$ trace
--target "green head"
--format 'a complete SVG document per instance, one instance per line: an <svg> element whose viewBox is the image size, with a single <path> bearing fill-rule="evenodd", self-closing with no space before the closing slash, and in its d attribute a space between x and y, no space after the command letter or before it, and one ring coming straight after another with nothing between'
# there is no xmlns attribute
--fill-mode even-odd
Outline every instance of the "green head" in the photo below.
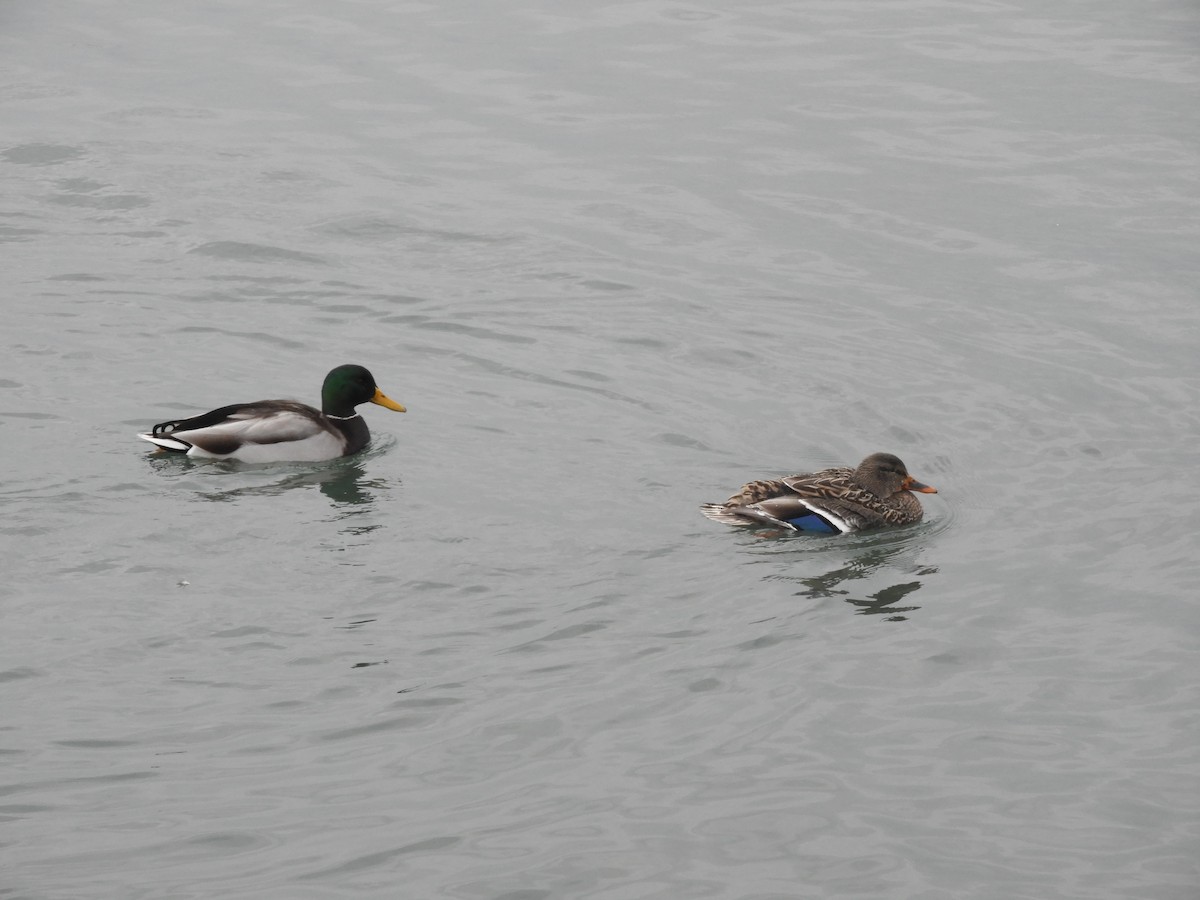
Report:
<svg viewBox="0 0 1200 900"><path fill-rule="evenodd" d="M322 411L328 415L343 416L353 415L355 407L364 402L372 402L398 412L406 412L405 407L389 398L378 388L372 375L366 368L356 365L342 365L330 371L324 381L322 389Z"/></svg>

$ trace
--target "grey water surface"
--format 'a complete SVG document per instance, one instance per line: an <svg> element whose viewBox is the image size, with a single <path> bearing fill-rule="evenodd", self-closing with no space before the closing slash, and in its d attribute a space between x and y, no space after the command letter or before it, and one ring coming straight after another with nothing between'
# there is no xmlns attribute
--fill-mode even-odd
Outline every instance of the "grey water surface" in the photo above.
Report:
<svg viewBox="0 0 1200 900"><path fill-rule="evenodd" d="M372 898L475 900L885 898L936 900L1194 900L1200 890L1200 576L1196 479L1200 420L1200 8L1183 0L936 0L726 3L704 1L288 2L15 1L0 6L0 253L5 271L0 377L0 560L0 899ZM326 370L345 361L365 364L408 415L365 407L376 440L360 457L327 463L248 467L157 456L133 435L153 423L230 403L279 396L315 401ZM709 523L697 510L749 480L849 462L890 450L937 488L918 527L858 537L775 536Z"/></svg>

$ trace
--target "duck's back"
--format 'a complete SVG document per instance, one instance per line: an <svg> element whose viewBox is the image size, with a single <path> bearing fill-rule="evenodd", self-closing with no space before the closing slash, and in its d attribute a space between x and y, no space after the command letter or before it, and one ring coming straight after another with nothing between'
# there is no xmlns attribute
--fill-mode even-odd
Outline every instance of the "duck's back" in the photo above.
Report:
<svg viewBox="0 0 1200 900"><path fill-rule="evenodd" d="M814 495L823 495L844 490L852 486L851 478L854 470L847 467L835 467L812 473L804 473L773 480L760 480L747 483L725 502L725 506L745 506L793 493L808 496L810 492Z"/></svg>

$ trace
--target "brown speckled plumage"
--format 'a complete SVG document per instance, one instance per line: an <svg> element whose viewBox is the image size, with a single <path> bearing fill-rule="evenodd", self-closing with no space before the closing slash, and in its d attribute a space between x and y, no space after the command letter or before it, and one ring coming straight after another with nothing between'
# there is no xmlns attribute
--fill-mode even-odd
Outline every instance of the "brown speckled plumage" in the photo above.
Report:
<svg viewBox="0 0 1200 900"><path fill-rule="evenodd" d="M937 493L935 489L913 479L900 459L889 453L876 453L867 457L857 468L835 467L812 473L747 483L723 504L705 504L700 509L710 519L732 525L765 524L791 530L806 530L792 521L815 516L838 532L847 532L913 524L922 520L923 512L920 502L911 492Z"/></svg>

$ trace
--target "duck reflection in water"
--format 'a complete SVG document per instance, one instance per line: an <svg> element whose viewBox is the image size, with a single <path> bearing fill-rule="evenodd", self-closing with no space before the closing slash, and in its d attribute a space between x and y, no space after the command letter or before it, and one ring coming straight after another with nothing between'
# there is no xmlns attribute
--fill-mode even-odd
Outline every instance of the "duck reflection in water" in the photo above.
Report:
<svg viewBox="0 0 1200 900"><path fill-rule="evenodd" d="M940 571L936 565L918 562L916 558L925 548L915 543L931 529L919 526L902 534L887 532L851 537L844 540L803 536L768 528L746 532L744 547L752 553L751 565L770 564L772 571L764 580L789 583L803 587L793 595L809 600L840 599L854 607L858 615L884 615L890 621L902 621L921 607L911 604L914 593L924 586L926 579ZM829 554L836 554L838 561L834 567L828 568ZM780 559L787 560L787 572L779 572ZM808 574L819 568L825 570L820 574Z"/></svg>
<svg viewBox="0 0 1200 900"><path fill-rule="evenodd" d="M249 467L241 464L203 461L198 463L180 454L167 457L150 457L150 464L163 475L174 476L198 475L202 476L219 475L223 478L234 477L252 482L217 490L198 490L198 496L216 502L228 502L255 496L277 496L296 489L310 489L314 486L339 508L344 508L339 518L361 515L372 509L378 494L390 486L385 478L368 478L365 469L359 462L345 459L328 462L315 468L307 467L302 471L293 471L280 476L278 466Z"/></svg>
<svg viewBox="0 0 1200 900"><path fill-rule="evenodd" d="M889 621L905 621L906 615L921 608L916 605L900 605L923 586L923 581L911 577L915 575L922 578L938 573L937 566L925 565L914 568L896 557L902 557L906 546L874 549L821 575L796 578L806 589L797 592L795 596L813 599L839 597L856 608L856 613L862 615L885 615ZM884 585L872 593L863 595L849 589L854 582L872 579L878 574L885 573L892 577L900 573L895 570L902 570L906 580Z"/></svg>

